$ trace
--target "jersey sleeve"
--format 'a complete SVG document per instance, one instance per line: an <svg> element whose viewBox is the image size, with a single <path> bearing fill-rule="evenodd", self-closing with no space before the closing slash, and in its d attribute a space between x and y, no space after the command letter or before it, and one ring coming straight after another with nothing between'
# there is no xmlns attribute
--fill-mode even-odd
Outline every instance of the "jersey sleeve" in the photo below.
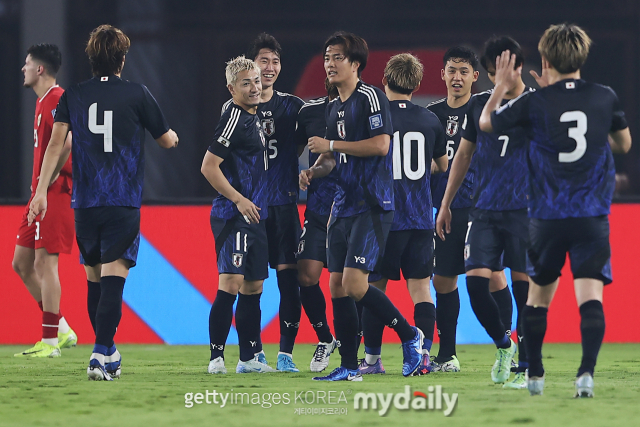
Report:
<svg viewBox="0 0 640 427"><path fill-rule="evenodd" d="M444 130L438 118L434 116L436 126L434 126L435 132L435 138L436 136L433 154L433 159L439 158L447 154L446 145L446 140Z"/></svg>
<svg viewBox="0 0 640 427"><path fill-rule="evenodd" d="M367 88L365 93L367 101L365 102L367 110L368 122L368 127L367 127L370 138L384 134L393 135L393 131L390 106L388 99L379 89Z"/></svg>
<svg viewBox="0 0 640 427"><path fill-rule="evenodd" d="M142 85L143 92L142 107L141 123L150 133L154 139L157 139L166 133L170 128L156 100L146 87L147 86Z"/></svg>
<svg viewBox="0 0 640 427"><path fill-rule="evenodd" d="M67 96L67 91L65 91L60 98L56 110L54 122L58 122L70 124L71 123L68 105Z"/></svg>
<svg viewBox="0 0 640 427"><path fill-rule="evenodd" d="M628 124L626 119L625 114L621 107L620 102L616 94L613 90L609 88L613 97L613 111L612 124L609 132L615 132L627 128Z"/></svg>
<svg viewBox="0 0 640 427"><path fill-rule="evenodd" d="M473 112L475 105L475 96L470 99L468 107L462 124L462 128L461 137L470 141L475 144L477 137L477 131L474 120L473 116Z"/></svg>
<svg viewBox="0 0 640 427"><path fill-rule="evenodd" d="M502 133L509 129L519 126L522 127L526 127L529 123L529 105L531 97L531 92L526 92L508 102L495 111L491 113L491 122L494 133Z"/></svg>
<svg viewBox="0 0 640 427"><path fill-rule="evenodd" d="M307 125L307 119L306 121L307 115L305 109L300 109L298 114L295 133L294 139L297 146L301 146L306 145L308 141L308 137L306 129Z"/></svg>
<svg viewBox="0 0 640 427"><path fill-rule="evenodd" d="M241 114L239 109L231 107L225 111L219 121L214 133L214 142L209 146L208 151L217 156L224 159L228 156L232 149L231 144L232 138Z"/></svg>

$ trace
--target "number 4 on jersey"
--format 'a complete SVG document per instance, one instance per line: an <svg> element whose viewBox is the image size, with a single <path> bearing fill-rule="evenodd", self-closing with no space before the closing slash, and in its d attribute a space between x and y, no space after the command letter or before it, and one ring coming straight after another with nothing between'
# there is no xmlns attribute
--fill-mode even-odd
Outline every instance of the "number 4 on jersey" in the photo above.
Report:
<svg viewBox="0 0 640 427"><path fill-rule="evenodd" d="M89 108L88 113L88 126L90 131L95 134L102 134L104 138L104 152L112 152L112 125L113 111L104 111L103 124L98 126L97 121L97 112L98 110L97 103L93 103Z"/></svg>

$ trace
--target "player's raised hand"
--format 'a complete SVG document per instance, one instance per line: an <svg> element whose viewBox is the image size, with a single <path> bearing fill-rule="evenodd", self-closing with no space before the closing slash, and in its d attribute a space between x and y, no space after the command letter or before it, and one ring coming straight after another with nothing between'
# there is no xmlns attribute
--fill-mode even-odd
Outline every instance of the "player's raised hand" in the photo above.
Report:
<svg viewBox="0 0 640 427"><path fill-rule="evenodd" d="M44 219L46 214L47 208L47 198L46 194L41 194L36 192L29 206L28 221L28 225L31 226L37 216L40 215L42 221Z"/></svg>
<svg viewBox="0 0 640 427"><path fill-rule="evenodd" d="M252 202L248 198L242 197L239 202L235 203L238 210L248 224L255 223L259 223L260 219L259 208Z"/></svg>
<svg viewBox="0 0 640 427"><path fill-rule="evenodd" d="M306 191L313 177L313 171L310 169L305 169L307 170L302 170L299 175L299 186L301 190Z"/></svg>
<svg viewBox="0 0 640 427"><path fill-rule="evenodd" d="M437 217L436 224L436 232L441 240L445 241L445 229L447 234L451 234L451 220L452 216L450 208L441 206Z"/></svg>
<svg viewBox="0 0 640 427"><path fill-rule="evenodd" d="M312 153L320 154L330 152L330 141L326 139L314 136L309 138L307 146Z"/></svg>
<svg viewBox="0 0 640 427"><path fill-rule="evenodd" d="M496 86L501 85L508 88L511 88L515 86L521 76L522 70L522 65L515 67L516 61L516 55L511 53L509 50L505 50L496 59L496 65L495 84Z"/></svg>
<svg viewBox="0 0 640 427"><path fill-rule="evenodd" d="M550 66L548 62L545 58L542 58L542 70L541 75L538 75L536 71L530 69L530 74L536 81L540 88L543 88L549 85L549 74Z"/></svg>

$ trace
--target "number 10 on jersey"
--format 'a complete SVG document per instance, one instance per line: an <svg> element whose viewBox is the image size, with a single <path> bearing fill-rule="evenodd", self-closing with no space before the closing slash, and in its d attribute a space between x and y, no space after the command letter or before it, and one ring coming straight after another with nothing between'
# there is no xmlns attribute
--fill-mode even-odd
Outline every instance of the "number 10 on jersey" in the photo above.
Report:
<svg viewBox="0 0 640 427"><path fill-rule="evenodd" d="M422 178L426 171L425 148L425 138L422 133L413 131L405 133L402 139L402 150L400 140L400 132L396 131L393 136L393 176L394 180L402 179L402 172L409 180L418 180ZM417 144L417 161L416 170L412 170L412 143L414 140Z"/></svg>

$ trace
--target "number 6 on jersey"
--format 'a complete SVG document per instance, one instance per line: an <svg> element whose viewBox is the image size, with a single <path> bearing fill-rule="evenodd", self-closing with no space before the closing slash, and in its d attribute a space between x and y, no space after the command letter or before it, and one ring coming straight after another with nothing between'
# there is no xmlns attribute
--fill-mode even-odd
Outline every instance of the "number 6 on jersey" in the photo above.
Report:
<svg viewBox="0 0 640 427"><path fill-rule="evenodd" d="M91 132L95 134L102 134L104 137L104 152L112 152L112 123L113 111L104 111L103 124L98 126L97 121L97 103L93 103L89 108L88 113L88 127Z"/></svg>

